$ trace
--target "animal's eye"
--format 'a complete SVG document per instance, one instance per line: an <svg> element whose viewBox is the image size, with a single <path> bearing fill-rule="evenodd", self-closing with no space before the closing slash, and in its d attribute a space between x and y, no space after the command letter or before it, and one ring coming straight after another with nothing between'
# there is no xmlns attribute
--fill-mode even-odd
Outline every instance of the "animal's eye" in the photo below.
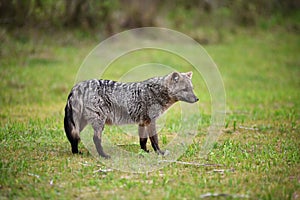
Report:
<svg viewBox="0 0 300 200"><path fill-rule="evenodd" d="M182 91L184 92L188 92L188 88L186 87L187 88L183 88Z"/></svg>

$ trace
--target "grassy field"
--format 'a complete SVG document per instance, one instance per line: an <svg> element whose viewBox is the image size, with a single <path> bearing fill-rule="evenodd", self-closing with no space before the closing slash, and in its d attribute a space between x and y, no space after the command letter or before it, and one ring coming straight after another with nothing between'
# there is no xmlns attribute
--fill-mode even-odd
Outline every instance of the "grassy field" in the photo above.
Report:
<svg viewBox="0 0 300 200"><path fill-rule="evenodd" d="M9 34L4 31L1 32L0 76L0 153L0 199L81 199L101 198L106 199L197 199L218 194L220 198L281 199L296 199L300 198L300 58L300 39L297 34L281 30L265 31L241 30L234 33L226 32L224 42L204 46L218 66L224 81L227 97L227 110L226 123L223 132L208 155L207 159L203 159L200 155L208 123L199 128L199 133L179 161L155 172L136 174L110 170L104 165L100 163L80 144L83 155L72 155L63 128L63 111L67 95L74 82L77 70L84 58L98 42L96 39L86 39L84 34L77 33L47 34L33 32L25 34ZM199 104L201 115L208 119L210 115L209 108L210 104L205 97ZM174 119L160 135L160 142L166 141L168 134L177 123ZM211 166L200 166L184 163L215 164ZM136 142L129 140L128 145L138 143L137 137ZM122 137L112 132L113 136Z"/></svg>

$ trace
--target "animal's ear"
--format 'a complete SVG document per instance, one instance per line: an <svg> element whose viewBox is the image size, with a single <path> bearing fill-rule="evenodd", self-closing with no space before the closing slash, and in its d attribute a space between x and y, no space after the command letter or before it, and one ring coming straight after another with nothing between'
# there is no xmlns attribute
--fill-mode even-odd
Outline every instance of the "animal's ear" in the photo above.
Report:
<svg viewBox="0 0 300 200"><path fill-rule="evenodd" d="M188 78L191 79L192 79L193 72L191 71L184 74L187 75Z"/></svg>
<svg viewBox="0 0 300 200"><path fill-rule="evenodd" d="M171 86L172 85L178 83L181 76L181 73L175 72L170 73L168 76L167 74L166 80L167 82L166 83Z"/></svg>
<svg viewBox="0 0 300 200"><path fill-rule="evenodd" d="M171 81L175 83L177 83L179 79L180 75L178 72L175 72L171 73L170 77L171 75Z"/></svg>

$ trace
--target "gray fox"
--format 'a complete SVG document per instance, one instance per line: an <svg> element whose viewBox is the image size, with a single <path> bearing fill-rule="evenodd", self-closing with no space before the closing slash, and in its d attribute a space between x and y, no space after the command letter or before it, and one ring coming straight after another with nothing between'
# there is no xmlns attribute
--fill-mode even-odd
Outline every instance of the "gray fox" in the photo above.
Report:
<svg viewBox="0 0 300 200"><path fill-rule="evenodd" d="M155 152L164 155L164 151L160 150L158 143L158 138L156 130L156 119L173 104L178 101L182 101L190 103L196 103L198 99L193 91L193 86L191 80L192 76L192 72L183 73L174 72L162 77L156 77L140 82L123 83L110 80L100 80L94 79L81 82L75 85L72 89L67 99L67 103L65 108L64 127L68 139L71 144L72 153L79 153L78 148L78 144L80 140L80 133L88 123L91 125L94 131L93 141L99 155L105 158L111 158L104 151L101 142L102 132L105 125L138 124L138 130L140 141L140 146L144 151L149 152L146 147L148 136Z"/></svg>

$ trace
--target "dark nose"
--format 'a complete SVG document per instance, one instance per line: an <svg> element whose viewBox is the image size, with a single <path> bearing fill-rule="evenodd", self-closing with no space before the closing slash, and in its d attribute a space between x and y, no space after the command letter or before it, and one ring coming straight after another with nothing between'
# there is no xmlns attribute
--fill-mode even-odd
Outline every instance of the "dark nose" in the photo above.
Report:
<svg viewBox="0 0 300 200"><path fill-rule="evenodd" d="M200 99L196 96L194 96L194 102L200 101L198 100Z"/></svg>

